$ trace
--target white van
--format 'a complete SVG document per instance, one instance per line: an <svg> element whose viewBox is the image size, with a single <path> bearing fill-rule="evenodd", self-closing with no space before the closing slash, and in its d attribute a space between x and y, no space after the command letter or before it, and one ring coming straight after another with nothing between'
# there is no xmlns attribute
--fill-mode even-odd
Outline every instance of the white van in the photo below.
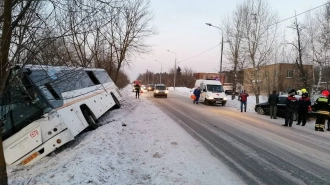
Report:
<svg viewBox="0 0 330 185"><path fill-rule="evenodd" d="M226 104L227 100L223 87L220 81L216 80L209 80L201 79L197 79L195 83L195 88L200 87L201 91L201 94L198 102L204 102L206 106L207 105L222 104L223 107Z"/></svg>

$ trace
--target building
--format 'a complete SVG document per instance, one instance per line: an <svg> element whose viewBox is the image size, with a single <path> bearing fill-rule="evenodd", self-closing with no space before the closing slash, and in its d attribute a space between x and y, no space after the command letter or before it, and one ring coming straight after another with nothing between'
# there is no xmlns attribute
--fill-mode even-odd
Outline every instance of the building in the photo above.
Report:
<svg viewBox="0 0 330 185"><path fill-rule="evenodd" d="M286 93L293 89L297 90L303 88L310 90L312 89L313 77L313 65L304 65L303 68L305 72L306 70L306 75L307 83L309 87L304 87L304 83L299 74L299 70L296 64L277 63L279 64L273 64L264 66L260 66L258 71L254 68L250 68L244 69L243 78L243 86L246 91L251 93L258 92L262 95L266 95L270 94L274 90L280 93Z"/></svg>

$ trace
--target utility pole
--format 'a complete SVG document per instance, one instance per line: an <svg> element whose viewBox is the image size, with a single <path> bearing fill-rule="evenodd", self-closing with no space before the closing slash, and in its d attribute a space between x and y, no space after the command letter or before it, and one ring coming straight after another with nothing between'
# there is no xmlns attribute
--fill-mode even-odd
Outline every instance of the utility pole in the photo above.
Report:
<svg viewBox="0 0 330 185"><path fill-rule="evenodd" d="M176 67L177 59L177 54L175 52L168 50L167 51L175 54L175 65L174 69L175 67L174 76L174 91L175 89L176 75L177 71Z"/></svg>
<svg viewBox="0 0 330 185"><path fill-rule="evenodd" d="M219 81L221 81L222 66L223 51L223 30L219 27L215 26L210 23L206 23L206 25L217 28L220 30L221 30L221 38L222 36L221 43L221 51L220 64L219 77Z"/></svg>

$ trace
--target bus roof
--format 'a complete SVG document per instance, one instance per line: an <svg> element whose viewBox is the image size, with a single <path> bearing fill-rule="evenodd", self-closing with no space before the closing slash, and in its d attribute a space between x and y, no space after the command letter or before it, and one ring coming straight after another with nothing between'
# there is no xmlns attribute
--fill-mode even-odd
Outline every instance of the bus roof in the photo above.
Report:
<svg viewBox="0 0 330 185"><path fill-rule="evenodd" d="M104 71L104 69L98 68L90 68L76 67L60 66L41 65L29 64L25 64L27 65L18 65L21 67L25 68L29 68L31 70L51 70L49 69L58 70L78 70L95 71Z"/></svg>

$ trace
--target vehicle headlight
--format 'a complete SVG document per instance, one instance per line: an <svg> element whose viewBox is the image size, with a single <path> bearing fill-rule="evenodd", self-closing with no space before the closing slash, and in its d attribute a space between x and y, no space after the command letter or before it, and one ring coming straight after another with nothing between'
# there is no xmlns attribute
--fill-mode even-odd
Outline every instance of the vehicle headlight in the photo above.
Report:
<svg viewBox="0 0 330 185"><path fill-rule="evenodd" d="M168 90L165 90L166 95L168 92Z"/></svg>
<svg viewBox="0 0 330 185"><path fill-rule="evenodd" d="M159 93L159 91L157 90L155 90L155 93Z"/></svg>
<svg viewBox="0 0 330 185"><path fill-rule="evenodd" d="M209 96L208 99L215 99L213 97Z"/></svg>
<svg viewBox="0 0 330 185"><path fill-rule="evenodd" d="M226 96L225 98L224 96L223 100L227 100Z"/></svg>

